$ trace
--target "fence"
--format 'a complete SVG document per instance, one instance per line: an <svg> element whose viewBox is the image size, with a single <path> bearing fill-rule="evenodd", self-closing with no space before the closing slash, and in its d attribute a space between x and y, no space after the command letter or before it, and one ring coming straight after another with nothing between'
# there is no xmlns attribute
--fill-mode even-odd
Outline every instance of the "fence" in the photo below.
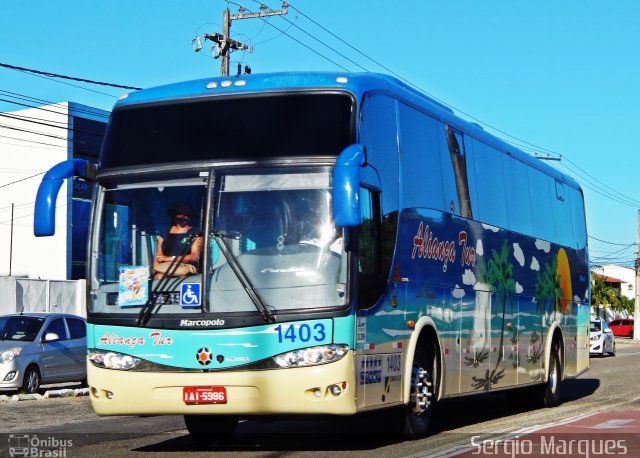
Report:
<svg viewBox="0 0 640 458"><path fill-rule="evenodd" d="M46 280L12 277L0 277L0 315L23 312L54 312L67 313L86 317L86 299L85 295L86 287L86 280Z"/></svg>

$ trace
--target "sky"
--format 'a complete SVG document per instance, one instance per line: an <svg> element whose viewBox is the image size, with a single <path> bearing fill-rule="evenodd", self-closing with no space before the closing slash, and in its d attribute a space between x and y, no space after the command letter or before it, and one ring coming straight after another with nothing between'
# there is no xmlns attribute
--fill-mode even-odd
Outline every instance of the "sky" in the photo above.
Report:
<svg viewBox="0 0 640 458"><path fill-rule="evenodd" d="M286 16L233 21L231 31L233 38L253 45L253 52L232 53L232 73L239 63L250 66L253 73L285 71L373 71L398 76L452 107L456 113L532 154L562 158L548 163L575 178L584 188L592 264L633 265L640 194L637 177L640 166L635 137L640 116L640 34L638 30L640 2L633 0L448 0L321 0L294 0ZM66 0L62 2L0 0L0 63L80 78L142 88L218 75L221 63L210 54L211 42L205 42L202 52L193 52L192 38L222 31L222 11L228 6L233 15L241 4L250 12L260 11L256 0L132 0ZM26 96L53 102L71 101L110 111L118 96L127 90L35 75L0 67L0 100L0 111L17 111ZM265 2L273 10L281 10L281 2Z"/></svg>

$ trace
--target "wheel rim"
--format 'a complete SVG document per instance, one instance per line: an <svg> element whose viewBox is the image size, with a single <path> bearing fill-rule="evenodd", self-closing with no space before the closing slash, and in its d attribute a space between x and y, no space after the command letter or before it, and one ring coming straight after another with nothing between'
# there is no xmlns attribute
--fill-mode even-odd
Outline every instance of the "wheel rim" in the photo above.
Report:
<svg viewBox="0 0 640 458"><path fill-rule="evenodd" d="M555 393L557 387L558 377L557 364L557 360L554 359L553 364L551 364L550 369L548 380L548 385L552 393Z"/></svg>
<svg viewBox="0 0 640 458"><path fill-rule="evenodd" d="M31 369L27 375L28 376L27 383L27 392L32 393L37 389L38 385L38 375L36 371Z"/></svg>
<svg viewBox="0 0 640 458"><path fill-rule="evenodd" d="M428 371L421 367L414 369L412 384L411 399L411 406L413 414L417 417L422 417L430 410L432 394L432 383L429 377Z"/></svg>

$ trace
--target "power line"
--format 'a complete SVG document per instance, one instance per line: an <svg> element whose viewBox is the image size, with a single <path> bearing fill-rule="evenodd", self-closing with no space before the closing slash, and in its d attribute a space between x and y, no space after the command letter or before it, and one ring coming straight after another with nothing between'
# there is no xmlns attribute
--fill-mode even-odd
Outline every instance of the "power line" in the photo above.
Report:
<svg viewBox="0 0 640 458"><path fill-rule="evenodd" d="M593 236L589 235L588 237L592 239L596 240L600 242L612 245L623 246L628 247L637 245L637 243L624 244L611 242L597 238Z"/></svg>
<svg viewBox="0 0 640 458"><path fill-rule="evenodd" d="M16 66L4 63L0 63L0 67L4 67L10 69L18 71L31 73L48 77L65 79L97 85L119 88L126 89L136 90L140 90L141 88L122 85L104 82L69 76L63 75Z"/></svg>
<svg viewBox="0 0 640 458"><path fill-rule="evenodd" d="M552 154L559 158L564 159L575 167L581 170L589 176L595 181L611 191L611 192L604 190L596 184L591 183L597 192L607 198L623 204L636 207L640 206L640 201L630 197L612 188L591 175L564 155L532 143L514 136L483 121L472 115L452 105L430 93L414 83L408 80L384 65L380 62L361 51L304 13L293 5L289 3L289 7L327 33L364 57L387 71L412 87L419 90L432 98L496 132L509 138L509 142L513 144L515 139L517 147L527 150L548 155ZM564 167L580 176L581 175L563 164ZM310 34L303 30L305 33L318 41L322 42ZM333 48L323 43L328 48L336 52ZM301 30L301 27L295 26Z"/></svg>
<svg viewBox="0 0 640 458"><path fill-rule="evenodd" d="M49 146L57 148L67 148L60 145L58 145L31 140L27 140L22 138L0 135L0 138L4 138L7 139L20 141L42 145Z"/></svg>
<svg viewBox="0 0 640 458"><path fill-rule="evenodd" d="M290 38L299 44L304 47L328 61L340 68L348 72L350 72L349 70L331 59L323 54L307 45L291 35L285 31L281 29L267 21L263 18L259 18L262 20L268 25L277 30L282 34ZM232 1L227 2L236 6L244 8L243 6L239 4ZM245 8L250 14L252 12Z"/></svg>
<svg viewBox="0 0 640 458"><path fill-rule="evenodd" d="M41 121L34 120L39 118L24 119L18 116L7 114L0 113L0 117L5 117L9 119L13 119L18 121L40 125L57 129L62 129L66 131L77 133L83 133L89 135L93 135L102 138L104 133L86 131L81 129L73 128L63 125L57 126L59 125L50 124L43 119L39 120ZM6 127L6 125L0 125L0 127Z"/></svg>
<svg viewBox="0 0 640 458"><path fill-rule="evenodd" d="M26 95L0 89L0 94L8 97L27 102L41 104L63 109L70 108L69 112L88 114L98 117L104 118L108 118L108 114L101 113L91 110L84 109L76 107L65 107L63 103L59 103ZM6 99L2 99L3 101L31 108L44 109L41 107L17 103ZM67 115L67 113L63 113L50 110L46 110L54 113Z"/></svg>
<svg viewBox="0 0 640 458"><path fill-rule="evenodd" d="M290 24L290 27L294 27L296 28L322 45L328 48L346 60L347 60L358 67L364 71L369 72L369 70L337 50L310 33L300 27L296 24L285 17L281 15L281 18ZM262 4L262 2L256 0L252 0L253 2L258 4Z"/></svg>
<svg viewBox="0 0 640 458"><path fill-rule="evenodd" d="M30 179L44 174L46 172L40 172L38 173L21 179L2 185L0 185L0 188L2 188Z"/></svg>
<svg viewBox="0 0 640 458"><path fill-rule="evenodd" d="M29 133L46 137L63 140L76 142L78 142L70 138L54 135L36 131L27 129L23 129L16 127L8 126L0 123L0 128L11 130L16 130L14 131ZM78 143L84 143L83 141Z"/></svg>

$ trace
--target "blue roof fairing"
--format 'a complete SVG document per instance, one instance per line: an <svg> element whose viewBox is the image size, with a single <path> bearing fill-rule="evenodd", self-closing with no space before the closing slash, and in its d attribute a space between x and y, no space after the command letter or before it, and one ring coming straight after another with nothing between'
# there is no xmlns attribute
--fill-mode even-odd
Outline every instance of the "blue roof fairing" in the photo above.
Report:
<svg viewBox="0 0 640 458"><path fill-rule="evenodd" d="M207 78L170 84L129 93L127 97L117 102L113 110L142 104L226 95L233 95L305 90L332 90L345 91L354 95L358 104L358 109L364 95L368 92L379 92L391 94L403 101L427 112L436 118L491 146L523 162L531 165L556 178L576 188L581 188L576 181L556 169L483 130L478 124L466 121L456 116L448 106L391 76L373 73L303 72L285 72L281 73L261 74ZM218 83L216 88L208 88L209 83ZM228 87L221 87L226 80L231 83ZM240 81L247 83L242 85L235 85ZM347 81L338 82L339 78Z"/></svg>

